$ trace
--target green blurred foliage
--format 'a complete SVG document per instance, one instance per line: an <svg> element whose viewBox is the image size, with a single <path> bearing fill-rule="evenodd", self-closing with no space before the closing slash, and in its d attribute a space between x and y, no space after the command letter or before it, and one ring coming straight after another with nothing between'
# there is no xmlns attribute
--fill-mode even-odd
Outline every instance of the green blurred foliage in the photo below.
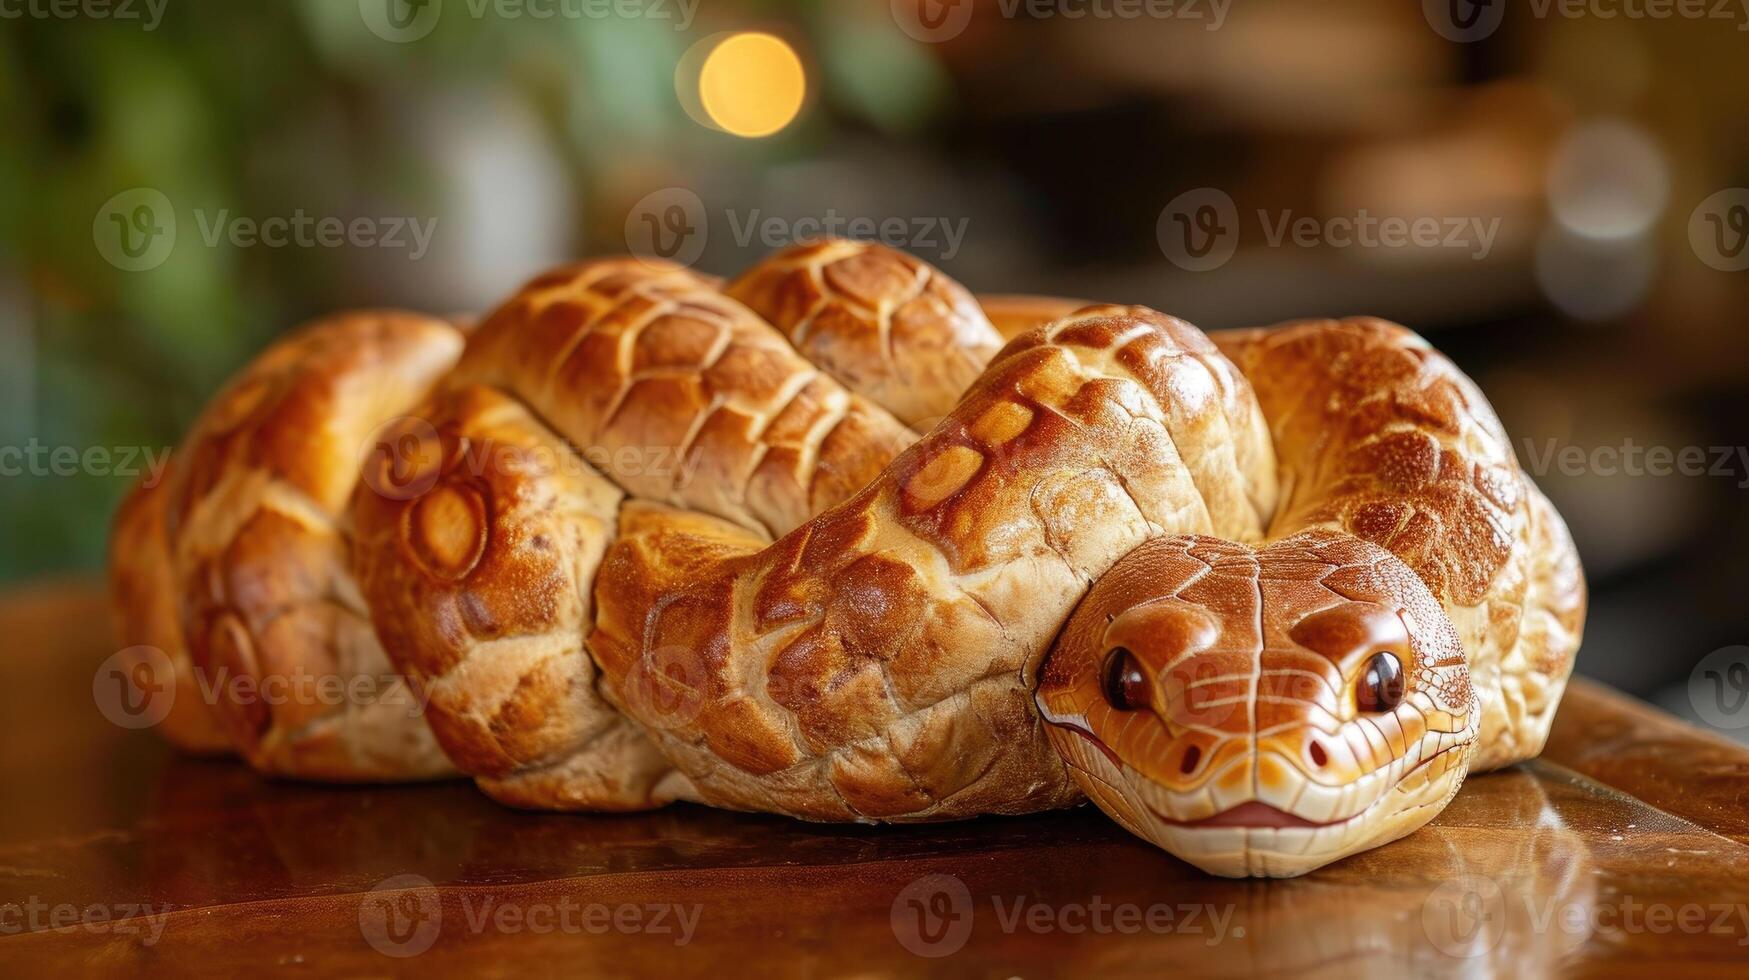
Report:
<svg viewBox="0 0 1749 980"><path fill-rule="evenodd" d="M208 245L189 212L279 215L300 207L317 214L349 214L362 188L391 188L416 214L442 214L434 175L400 110L413 97L439 91L511 92L549 130L574 190L576 239L583 250L616 247L612 208L593 226L583 218L593 200L651 190L626 187L626 171L647 167L670 175L806 155L833 125L900 133L920 125L944 88L939 69L891 30L867 22L885 3L703 3L689 31L658 20L504 18L473 15L474 0L453 0L429 37L393 44L367 30L357 0L167 0L161 22L27 17L0 22L0 380L0 447L168 447L225 377L285 327L339 306L391 302L348 268L355 255L343 249L236 247L226 240ZM805 119L772 141L740 141L693 124L677 104L674 71L688 47L720 30L775 29L796 41L805 58L829 58ZM0 581L99 565L113 507L132 481L122 475L0 476ZM175 203L179 224L176 246L165 263L147 272L121 272L94 247L93 221L114 194L141 187L157 189Z"/></svg>

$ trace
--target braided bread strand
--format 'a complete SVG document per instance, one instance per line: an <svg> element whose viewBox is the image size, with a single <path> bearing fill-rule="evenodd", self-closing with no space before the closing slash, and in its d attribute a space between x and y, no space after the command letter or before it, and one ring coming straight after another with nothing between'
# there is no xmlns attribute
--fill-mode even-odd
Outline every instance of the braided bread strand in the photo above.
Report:
<svg viewBox="0 0 1749 980"><path fill-rule="evenodd" d="M1214 336L1148 309L1015 297L980 302L928 265L876 245L827 240L782 251L726 285L665 262L609 258L558 269L527 284L471 335L408 313L349 314L316 324L267 350L203 412L162 485L138 487L118 516L110 571L123 637L160 647L175 673L166 736L191 751L235 750L262 771L313 779L405 779L464 771L501 802L541 808L631 811L682 799L824 820L931 820L1067 806L1088 796L1135 833L1220 874L1295 874L1416 829L1447 803L1468 769L1500 767L1540 752L1579 642L1586 595L1578 558L1558 514L1518 467L1501 426L1475 385L1411 331L1378 320L1310 321ZM402 685L401 672L423 698L368 697L263 699L270 684L314 677ZM1354 672L1382 657L1404 669L1408 699L1359 709Z"/></svg>
<svg viewBox="0 0 1749 980"><path fill-rule="evenodd" d="M588 643L617 706L642 724L708 803L829 820L926 820L1057 807L1080 799L1031 704L1034 677L1052 637L1091 583L1134 546L1163 533L1201 532L1254 541L1273 507L1273 458L1257 404L1232 368L1194 327L1142 308L1096 307L1012 341L949 415L860 494L765 548L705 518L645 504L628 504L596 585L597 626Z"/></svg>
<svg viewBox="0 0 1749 980"><path fill-rule="evenodd" d="M532 282L480 326L454 374L409 425L430 423L439 446L432 471L409 477L417 493L361 493L355 505L358 574L384 645L431 699L430 723L448 752L495 797L526 806L638 807L691 793L613 707L583 643L595 612L591 593L622 497L659 502L731 522L749 541L763 543L866 487L916 435L887 412L798 355L781 329L812 335L812 348L846 366L878 336L879 362L845 376L860 392L905 392L916 412L944 412L960 394L941 379L942 338L977 338L962 356L980 361L1000 340L964 289L911 259L880 247L839 242L829 248L792 250L756 267L729 289L767 302L778 328L719 291L715 283L667 263L629 259L604 260L557 270Z"/></svg>
<svg viewBox="0 0 1749 980"><path fill-rule="evenodd" d="M1483 710L1474 769L1482 772L1540 754L1578 647L1587 598L1577 553L1558 513L1519 466L1500 421L1474 383L1416 333L1370 317L1338 321L1303 321L1266 329L1215 333L1214 339L1252 383L1264 408L1285 468L1299 474L1270 525L1270 538L1307 528L1333 528L1381 546L1406 563L1427 584L1458 631Z"/></svg>
<svg viewBox="0 0 1749 980"><path fill-rule="evenodd" d="M137 487L118 515L110 567L119 631L125 642L159 649L174 673L165 733L173 742L198 751L235 751L264 773L334 780L426 778L452 772L421 717L418 702L383 654L350 572L347 506L359 474L360 451L376 429L408 408L453 364L462 346L462 333L445 322L402 312L359 312L319 320L275 343L221 391L192 426L161 485Z"/></svg>

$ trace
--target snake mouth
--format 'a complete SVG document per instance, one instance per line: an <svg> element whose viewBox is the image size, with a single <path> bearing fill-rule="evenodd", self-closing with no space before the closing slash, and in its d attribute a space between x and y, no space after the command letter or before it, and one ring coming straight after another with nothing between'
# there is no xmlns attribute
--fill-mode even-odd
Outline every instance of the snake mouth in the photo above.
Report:
<svg viewBox="0 0 1749 980"><path fill-rule="evenodd" d="M1163 824L1188 829L1207 829L1230 828L1262 830L1273 829L1316 829L1348 824L1361 818L1384 803L1386 797L1381 796L1359 812L1327 821L1315 821L1281 809L1258 800L1250 800L1206 817L1189 820L1171 818L1149 805L1148 811ZM1398 788L1412 775L1451 752L1462 748L1468 742L1461 742L1435 752L1414 765L1397 780Z"/></svg>
<svg viewBox="0 0 1749 980"><path fill-rule="evenodd" d="M1173 820L1154 811L1154 815L1163 822L1171 825L1192 828L1223 828L1234 827L1251 829L1310 828L1329 826L1343 821L1316 822L1282 810L1258 800L1251 800L1209 816L1193 820Z"/></svg>

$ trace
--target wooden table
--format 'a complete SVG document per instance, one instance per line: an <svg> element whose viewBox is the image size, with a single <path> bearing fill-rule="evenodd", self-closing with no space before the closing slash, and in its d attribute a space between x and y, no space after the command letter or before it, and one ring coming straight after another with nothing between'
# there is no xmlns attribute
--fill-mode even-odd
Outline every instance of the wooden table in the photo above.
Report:
<svg viewBox="0 0 1749 980"><path fill-rule="evenodd" d="M1126 835L1095 810L914 828L825 826L683 806L639 817L540 815L499 808L462 782L395 788L326 787L267 782L237 764L176 758L151 735L110 725L93 706L93 670L113 650L98 594L79 584L34 589L0 601L0 735L0 976L276 974L300 975L747 974L763 976L1337 976L1749 976L1749 753L1591 683L1573 685L1544 760L1470 781L1442 817L1412 837L1290 882L1215 880Z"/></svg>

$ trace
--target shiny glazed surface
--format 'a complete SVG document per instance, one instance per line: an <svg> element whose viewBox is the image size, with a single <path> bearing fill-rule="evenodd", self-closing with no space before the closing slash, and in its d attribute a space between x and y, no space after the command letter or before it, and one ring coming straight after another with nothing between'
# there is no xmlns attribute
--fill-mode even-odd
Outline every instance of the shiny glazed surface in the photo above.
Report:
<svg viewBox="0 0 1749 980"><path fill-rule="evenodd" d="M1285 971L1314 976L1744 976L1749 946L1749 754L1584 680L1571 685L1542 760L1470 780L1448 809L1422 832L1294 881L1215 880L1136 839L1093 809L920 827L832 826L687 806L630 816L539 815L498 807L464 781L404 787L331 787L266 781L238 763L180 759L158 739L111 725L93 706L92 672L114 650L96 587L38 588L0 600L0 723L6 735L0 798L0 971L15 976L173 972L180 975L555 975L964 976L1245 976ZM566 904L614 908L677 903L698 917L684 945L670 932L537 930L532 912ZM168 906L155 944L145 930L20 929L19 906ZM437 933L424 954L387 957L367 937L373 909L433 895ZM371 892L380 881L409 873L432 883L429 892ZM965 894L943 890L931 875L956 876Z"/></svg>

